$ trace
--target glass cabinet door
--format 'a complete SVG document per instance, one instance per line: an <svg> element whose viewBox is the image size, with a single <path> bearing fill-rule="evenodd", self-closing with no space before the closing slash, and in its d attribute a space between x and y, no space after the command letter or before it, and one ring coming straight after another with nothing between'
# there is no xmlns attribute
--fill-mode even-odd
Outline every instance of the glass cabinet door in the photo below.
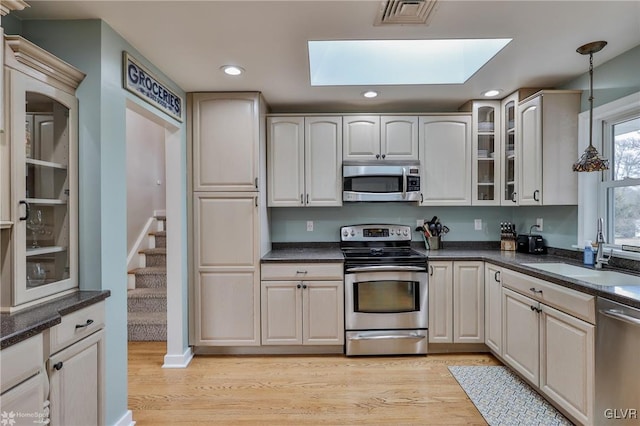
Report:
<svg viewBox="0 0 640 426"><path fill-rule="evenodd" d="M516 107L517 99L514 97L506 98L503 108L503 138L502 155L503 161L501 173L503 185L502 196L502 205L513 205L517 204L516 183L516 124Z"/></svg>
<svg viewBox="0 0 640 426"><path fill-rule="evenodd" d="M475 159L474 163L475 167L473 205L499 205L500 171L499 165L500 161L500 101L475 101L473 109L474 135L474 149L473 154Z"/></svg>
<svg viewBox="0 0 640 426"><path fill-rule="evenodd" d="M75 147L77 119L76 97L16 72L12 76L12 115L13 159L17 177L22 176L21 182L15 182L14 189L18 219L16 226L15 286L14 301L16 305L76 287L77 230L76 169L77 157ZM18 105L23 105L24 111L17 112Z"/></svg>

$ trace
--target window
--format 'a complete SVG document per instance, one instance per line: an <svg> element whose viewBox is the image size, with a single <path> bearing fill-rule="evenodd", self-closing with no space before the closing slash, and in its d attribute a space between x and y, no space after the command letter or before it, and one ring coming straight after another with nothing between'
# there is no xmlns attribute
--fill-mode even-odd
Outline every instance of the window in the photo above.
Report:
<svg viewBox="0 0 640 426"><path fill-rule="evenodd" d="M578 217L578 248L584 247L585 240L595 241L598 218L605 218L605 239L615 256L640 260L640 254L623 249L629 247L640 247L640 91L633 94L594 108L593 113L593 144L610 162L610 170L600 173L578 173L579 194ZM579 139L578 154L583 152L589 142L589 111L584 111L579 116Z"/></svg>
<svg viewBox="0 0 640 426"><path fill-rule="evenodd" d="M617 246L633 246L640 247L640 113L634 114L630 117L626 117L613 121L605 121L603 127L604 131L603 138L604 146L603 151L610 160L610 168L606 173L601 184L609 238L608 242Z"/></svg>

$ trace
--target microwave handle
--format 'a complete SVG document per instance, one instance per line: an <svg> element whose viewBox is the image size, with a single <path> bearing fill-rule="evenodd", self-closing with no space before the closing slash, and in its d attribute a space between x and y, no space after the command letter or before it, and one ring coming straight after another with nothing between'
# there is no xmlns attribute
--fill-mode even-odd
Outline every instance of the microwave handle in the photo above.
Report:
<svg viewBox="0 0 640 426"><path fill-rule="evenodd" d="M402 198L405 199L407 195L407 179L406 170L403 166L402 170L403 176L402 174L403 181L403 185Z"/></svg>

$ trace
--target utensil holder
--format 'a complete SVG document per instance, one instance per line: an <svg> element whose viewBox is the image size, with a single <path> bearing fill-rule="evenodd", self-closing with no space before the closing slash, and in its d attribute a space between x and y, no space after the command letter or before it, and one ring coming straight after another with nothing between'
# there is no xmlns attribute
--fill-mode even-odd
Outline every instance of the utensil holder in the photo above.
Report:
<svg viewBox="0 0 640 426"><path fill-rule="evenodd" d="M424 240L426 249L431 250L439 250L441 245L441 237L439 236L433 236L427 237L423 234L421 234L423 239Z"/></svg>

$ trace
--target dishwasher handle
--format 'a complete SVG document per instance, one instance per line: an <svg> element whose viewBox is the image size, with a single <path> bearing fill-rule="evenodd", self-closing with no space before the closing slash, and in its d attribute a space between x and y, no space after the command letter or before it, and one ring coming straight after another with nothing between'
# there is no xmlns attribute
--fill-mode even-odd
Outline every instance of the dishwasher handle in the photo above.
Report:
<svg viewBox="0 0 640 426"><path fill-rule="evenodd" d="M426 338L426 335L416 333L398 334L381 334L369 335L365 333L363 334L358 334L354 336L348 338L348 340L356 341L359 340L380 340L397 339L401 339L420 340Z"/></svg>
<svg viewBox="0 0 640 426"><path fill-rule="evenodd" d="M630 316L618 310L614 309L607 309L605 310L599 310L600 314L604 315L611 318L618 320L623 321L631 325L640 326L640 319Z"/></svg>
<svg viewBox="0 0 640 426"><path fill-rule="evenodd" d="M402 272L406 271L411 272L426 272L426 267L413 266L399 265L379 265L376 266L351 267L347 268L345 272L349 273L358 272L396 272L394 271Z"/></svg>

